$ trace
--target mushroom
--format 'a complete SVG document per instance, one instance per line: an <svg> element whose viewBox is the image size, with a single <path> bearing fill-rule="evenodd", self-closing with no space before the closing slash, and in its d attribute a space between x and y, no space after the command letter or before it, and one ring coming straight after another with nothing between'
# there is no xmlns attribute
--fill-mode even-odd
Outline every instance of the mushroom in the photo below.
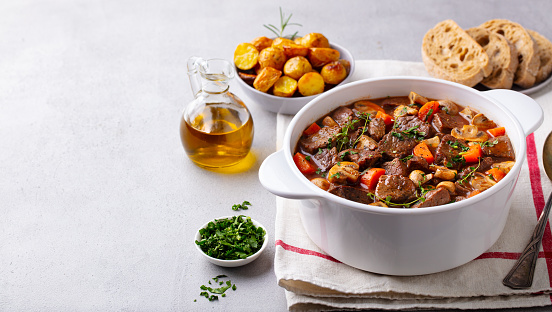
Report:
<svg viewBox="0 0 552 312"><path fill-rule="evenodd" d="M440 108L446 112L446 113L450 115L454 115L458 114L459 109L458 105L453 102L449 100L440 100L438 101Z"/></svg>
<svg viewBox="0 0 552 312"><path fill-rule="evenodd" d="M356 163L352 162L345 162L341 161L343 162L339 162L330 169L328 173L328 181L332 183L341 183L348 182L352 183L356 182L360 174L358 170L360 166Z"/></svg>
<svg viewBox="0 0 552 312"><path fill-rule="evenodd" d="M416 115L418 114L418 110L412 107L407 106L403 105L400 105L395 109L393 114L395 118L408 115Z"/></svg>
<svg viewBox="0 0 552 312"><path fill-rule="evenodd" d="M410 173L409 178L418 186L420 186L429 181L433 178L433 174L425 174L423 171L419 170L414 170Z"/></svg>
<svg viewBox="0 0 552 312"><path fill-rule="evenodd" d="M309 181L311 182L320 188L326 191L329 189L330 185L330 184L326 179L322 178L314 178Z"/></svg>
<svg viewBox="0 0 552 312"><path fill-rule="evenodd" d="M514 161L503 161L505 162L495 163L491 166L494 168L497 168L501 170L505 173L508 174L511 169L515 163Z"/></svg>
<svg viewBox="0 0 552 312"><path fill-rule="evenodd" d="M330 116L326 116L322 121L322 124L329 127L338 126L338 125Z"/></svg>
<svg viewBox="0 0 552 312"><path fill-rule="evenodd" d="M421 141L423 142L430 147L436 149L440 143L440 140L438 136L435 136L435 137Z"/></svg>
<svg viewBox="0 0 552 312"><path fill-rule="evenodd" d="M448 190L450 194L454 194L456 189L456 187L454 183L450 181L443 181L437 184L437 188L442 187Z"/></svg>
<svg viewBox="0 0 552 312"><path fill-rule="evenodd" d="M378 144L375 140L370 137L366 135L362 135L358 138L358 142L355 147L356 149L373 150L377 149L378 145Z"/></svg>
<svg viewBox="0 0 552 312"><path fill-rule="evenodd" d="M422 105L426 104L429 100L426 98L414 92L410 92L409 96L408 96L410 100L410 104L418 104Z"/></svg>
<svg viewBox="0 0 552 312"><path fill-rule="evenodd" d="M484 114L479 113L474 116L471 122L471 124L476 126L479 128L477 129L485 130L497 127L493 120L488 119Z"/></svg>
<svg viewBox="0 0 552 312"><path fill-rule="evenodd" d="M376 202L369 204L369 205L381 207L389 207L386 204L380 201L377 202Z"/></svg>
<svg viewBox="0 0 552 312"><path fill-rule="evenodd" d="M460 115L466 119L470 121L471 121L476 114L476 112L472 111L470 107L466 107L461 111L459 112L459 116Z"/></svg>
<svg viewBox="0 0 552 312"><path fill-rule="evenodd" d="M479 172L475 172L473 177L470 180L470 185L475 189L482 192L496 184L497 183L487 176Z"/></svg>
<svg viewBox="0 0 552 312"><path fill-rule="evenodd" d="M435 170L435 172L434 177L443 180L450 180L448 181L455 179L455 178L457 174L457 170L449 169L445 167L439 166L430 166L430 169Z"/></svg>
<svg viewBox="0 0 552 312"><path fill-rule="evenodd" d="M460 129L456 127L452 129L451 134L453 136L458 139L461 139L474 142L484 142L488 140L488 136L486 132L482 131L479 130L477 126L471 125L465 125Z"/></svg>

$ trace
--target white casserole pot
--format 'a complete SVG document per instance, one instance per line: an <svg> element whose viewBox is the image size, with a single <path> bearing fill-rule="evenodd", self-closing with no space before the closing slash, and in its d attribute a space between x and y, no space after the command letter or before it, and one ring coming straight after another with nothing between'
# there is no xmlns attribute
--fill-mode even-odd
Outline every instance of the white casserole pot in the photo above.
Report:
<svg viewBox="0 0 552 312"><path fill-rule="evenodd" d="M273 194L286 198L301 200L300 214L303 225L311 240L328 254L341 262L360 269L376 273L392 275L419 275L444 271L464 264L479 256L494 244L502 232L506 222L511 204L513 191L526 157L526 137L540 126L543 120L543 112L540 106L531 98L518 92L509 90L494 90L482 92L462 85L438 79L410 77L387 77L353 82L329 91L313 100L296 114L286 132L282 149L267 157L260 167L259 176L261 184ZM304 129L339 106L346 105L360 99L407 95L412 91L431 99L449 99L461 105L474 108L505 128L516 154L515 164L505 178L483 193L459 202L435 207L414 209L386 208L366 205L341 198L320 189L304 177L293 162L292 154Z"/></svg>

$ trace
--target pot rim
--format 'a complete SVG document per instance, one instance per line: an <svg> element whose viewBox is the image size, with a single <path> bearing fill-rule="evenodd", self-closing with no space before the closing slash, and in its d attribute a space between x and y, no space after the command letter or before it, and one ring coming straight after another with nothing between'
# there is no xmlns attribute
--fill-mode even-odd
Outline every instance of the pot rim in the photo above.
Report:
<svg viewBox="0 0 552 312"><path fill-rule="evenodd" d="M420 215L440 213L463 208L464 207L476 204L487 197L492 196L508 184L517 179L526 156L525 134L519 121L510 110L494 99L475 89L456 83L439 79L422 77L408 76L391 76L359 80L333 89L312 100L296 114L290 123L286 131L283 142L283 149L284 155L287 165L291 167L292 172L299 181L311 191L312 195L311 199L319 199L328 200L352 209L376 214L389 215ZM393 208L372 206L356 202L339 197L321 189L308 181L298 169L292 158L291 142L291 135L298 122L304 115L308 115L308 111L319 102L332 95L337 92L345 93L349 89L357 86L375 81L395 81L402 80L427 81L433 83L451 86L460 90L474 94L481 98L481 100L490 102L502 111L513 123L514 129L507 129L508 135L511 138L515 136L517 140L520 140L519 149L515 151L516 158L515 163L509 174L495 185L489 189L485 191L483 196L476 196L457 202L449 204L418 209ZM352 99L338 106L347 105L356 99ZM316 116L316 120L321 116Z"/></svg>

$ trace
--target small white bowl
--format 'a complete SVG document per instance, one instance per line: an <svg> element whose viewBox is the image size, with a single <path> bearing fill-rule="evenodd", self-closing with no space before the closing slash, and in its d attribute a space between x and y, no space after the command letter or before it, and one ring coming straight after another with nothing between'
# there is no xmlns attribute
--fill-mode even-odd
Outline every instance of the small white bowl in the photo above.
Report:
<svg viewBox="0 0 552 312"><path fill-rule="evenodd" d="M193 243L199 252L205 257L212 263L219 266L226 267L237 267L245 265L257 259L266 248L268 244L268 233L265 227L260 223L252 219L251 220L254 226L264 229L265 233L264 237L264 241L260 249L254 254L244 259L232 260L224 260L211 257L204 253L202 249L194 241L201 241L201 235L198 228L196 232L195 238ZM224 217L216 218L216 220L227 219L232 219L233 216L226 216ZM206 228L209 223L215 220L211 220L203 225L200 229Z"/></svg>
<svg viewBox="0 0 552 312"><path fill-rule="evenodd" d="M316 95L301 97L281 97L258 91L254 88L246 83L238 76L237 77L238 84L242 90L254 103L264 109L272 112L286 114L294 115L309 102L318 96L327 92L327 91ZM334 43L330 43L330 47L340 52L340 59L344 59L350 62L350 70L348 76L340 83L331 89L334 89L345 84L350 81L355 69L355 62L352 54L346 49Z"/></svg>

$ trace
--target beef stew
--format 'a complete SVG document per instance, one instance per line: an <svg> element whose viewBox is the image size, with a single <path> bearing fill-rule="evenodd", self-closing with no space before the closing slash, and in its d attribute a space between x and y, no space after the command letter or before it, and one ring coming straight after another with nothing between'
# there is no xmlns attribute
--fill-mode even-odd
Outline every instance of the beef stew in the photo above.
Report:
<svg viewBox="0 0 552 312"><path fill-rule="evenodd" d="M308 127L297 143L293 158L300 171L314 184L334 195L365 204L397 208L418 208L436 206L460 201L483 192L498 182L509 172L515 161L515 154L511 143L504 129L482 114L469 107L464 107L449 100L433 100L412 92L407 96L391 97L359 101L337 108Z"/></svg>

